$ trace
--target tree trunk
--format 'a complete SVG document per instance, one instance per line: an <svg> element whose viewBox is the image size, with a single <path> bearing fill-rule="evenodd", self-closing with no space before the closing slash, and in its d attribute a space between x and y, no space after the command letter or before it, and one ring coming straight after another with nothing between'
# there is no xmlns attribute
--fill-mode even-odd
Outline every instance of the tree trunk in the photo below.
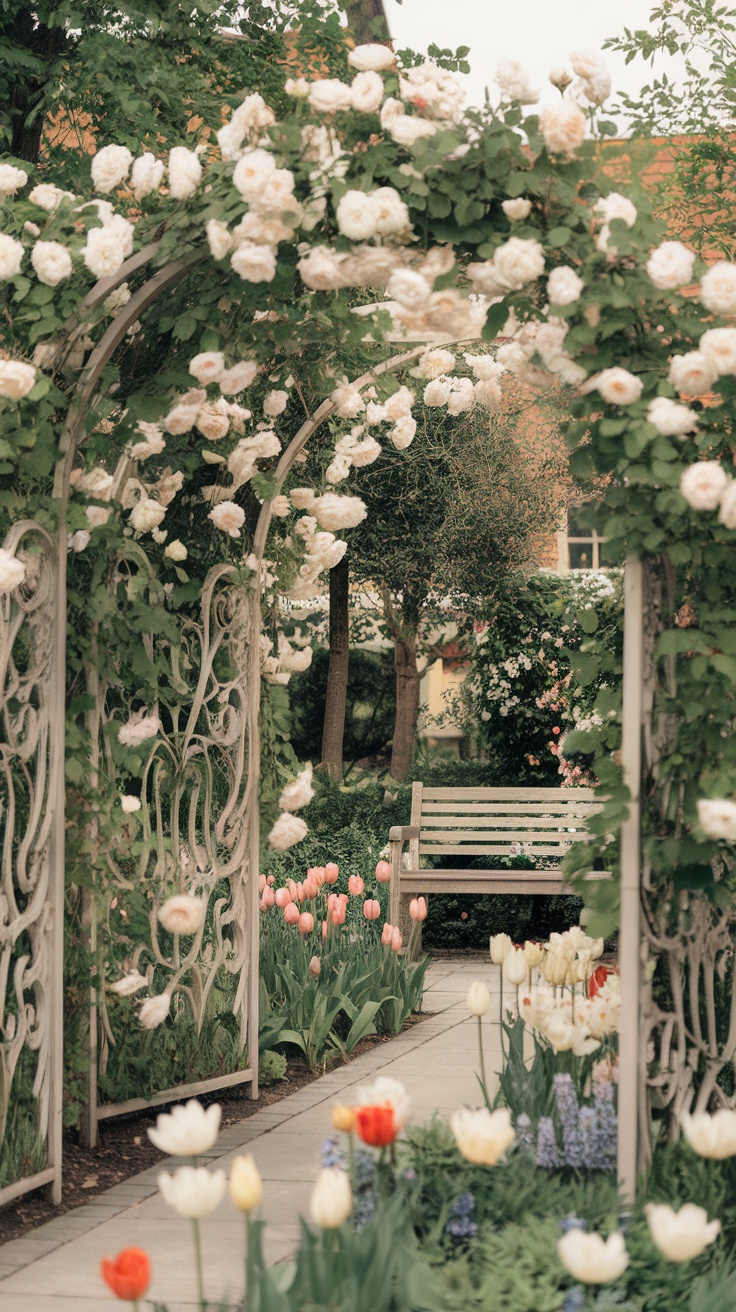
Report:
<svg viewBox="0 0 736 1312"><path fill-rule="evenodd" d="M390 41L390 34L387 19L384 11L383 0L346 0L344 6L348 20L348 25L357 44Z"/></svg>
<svg viewBox="0 0 736 1312"><path fill-rule="evenodd" d="M347 556L343 558L330 572L329 660L322 742L322 767L330 778L340 781L343 771L343 748L349 666L349 567Z"/></svg>
<svg viewBox="0 0 736 1312"><path fill-rule="evenodd" d="M11 40L14 44L28 52L30 57L27 68L22 72L17 73L11 87L9 99L9 114L12 126L10 152L14 157L34 164L38 162L45 117L40 107L43 102L51 69L68 44L67 32L63 26L52 28L36 22L32 11L21 11L13 20Z"/></svg>
<svg viewBox="0 0 736 1312"><path fill-rule="evenodd" d="M394 633L394 666L396 678L396 713L390 772L392 779L406 780L411 767L414 751L419 705L419 677L417 663L417 637L415 629L402 627Z"/></svg>

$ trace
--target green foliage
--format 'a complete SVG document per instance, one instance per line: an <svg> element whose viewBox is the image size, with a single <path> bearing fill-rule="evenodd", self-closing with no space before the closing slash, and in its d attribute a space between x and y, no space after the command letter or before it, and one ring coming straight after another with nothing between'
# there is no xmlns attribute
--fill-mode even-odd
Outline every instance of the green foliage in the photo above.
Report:
<svg viewBox="0 0 736 1312"><path fill-rule="evenodd" d="M287 1069L287 1058L282 1054L270 1048L261 1052L259 1056L259 1085L268 1086L286 1079Z"/></svg>
<svg viewBox="0 0 736 1312"><path fill-rule="evenodd" d="M378 653L353 648L350 653L344 745L345 779L349 778L355 767L363 767L367 758L381 766L387 764L387 755L393 732L395 711L395 685L391 655L386 651ZM323 647L316 647L310 669L299 677L295 688L298 694L292 698L291 742L298 759L320 759L329 654Z"/></svg>

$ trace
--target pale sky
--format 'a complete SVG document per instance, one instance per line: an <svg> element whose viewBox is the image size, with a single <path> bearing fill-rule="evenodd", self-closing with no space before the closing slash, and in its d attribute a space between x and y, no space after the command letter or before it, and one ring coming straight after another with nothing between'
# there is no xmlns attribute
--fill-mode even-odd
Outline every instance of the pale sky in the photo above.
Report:
<svg viewBox="0 0 736 1312"><path fill-rule="evenodd" d="M565 62L569 50L587 48L600 52L604 38L621 34L624 28L645 28L656 0L551 0L402 0L383 0L391 33L397 48L406 45L423 52L432 43L455 50L460 45L470 46L471 74L462 79L466 84L468 104L482 104L485 86L489 84L493 100L495 89L492 79L497 63L504 58L517 58L530 73L534 86L543 88L541 103L559 97L547 80L550 67ZM626 67L622 56L610 51L602 52L613 79L614 99L617 89L635 93L651 76L650 66L638 59ZM676 76L680 61L659 58L655 69Z"/></svg>

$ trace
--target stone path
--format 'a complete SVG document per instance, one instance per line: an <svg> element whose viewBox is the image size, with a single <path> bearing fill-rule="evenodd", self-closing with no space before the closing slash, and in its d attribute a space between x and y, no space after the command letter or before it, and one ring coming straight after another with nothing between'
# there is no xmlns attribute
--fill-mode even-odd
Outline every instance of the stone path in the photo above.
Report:
<svg viewBox="0 0 736 1312"><path fill-rule="evenodd" d="M228 1170L233 1156L244 1150L252 1153L265 1183L261 1216L268 1222L266 1252L272 1262L288 1257L297 1244L299 1214L307 1212L309 1194L319 1166L321 1143L331 1132L331 1105L354 1101L356 1087L384 1074L401 1080L412 1098L412 1120L426 1121L437 1111L446 1115L462 1105L479 1106L476 1020L466 1011L465 996L471 979L483 978L493 993L498 989L498 969L480 961L442 962L429 967L424 1005L431 1015L394 1039L222 1132L211 1156L212 1164ZM170 1312L191 1312L195 1307L191 1226L171 1212L159 1194L155 1180L162 1167L175 1168L176 1162L163 1162L100 1195L94 1201L0 1247L0 1312L108 1312L119 1304L106 1289L99 1274L100 1259L133 1244L145 1248L152 1257L154 1277L148 1298L168 1303ZM206 1291L211 1301L242 1290L243 1220L226 1198L216 1212L202 1224ZM489 1074L500 1066L498 1011L494 1004L484 1022L486 1064Z"/></svg>

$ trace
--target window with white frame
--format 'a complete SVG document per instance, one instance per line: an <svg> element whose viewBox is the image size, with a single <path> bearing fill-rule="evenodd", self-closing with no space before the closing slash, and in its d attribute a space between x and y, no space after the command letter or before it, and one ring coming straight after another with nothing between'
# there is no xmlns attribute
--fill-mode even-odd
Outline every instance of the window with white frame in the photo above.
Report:
<svg viewBox="0 0 736 1312"><path fill-rule="evenodd" d="M582 525L577 517L578 511L575 506L567 509L564 525L558 533L558 568L562 573L574 570L599 570L602 566L600 545L606 541L595 530Z"/></svg>

